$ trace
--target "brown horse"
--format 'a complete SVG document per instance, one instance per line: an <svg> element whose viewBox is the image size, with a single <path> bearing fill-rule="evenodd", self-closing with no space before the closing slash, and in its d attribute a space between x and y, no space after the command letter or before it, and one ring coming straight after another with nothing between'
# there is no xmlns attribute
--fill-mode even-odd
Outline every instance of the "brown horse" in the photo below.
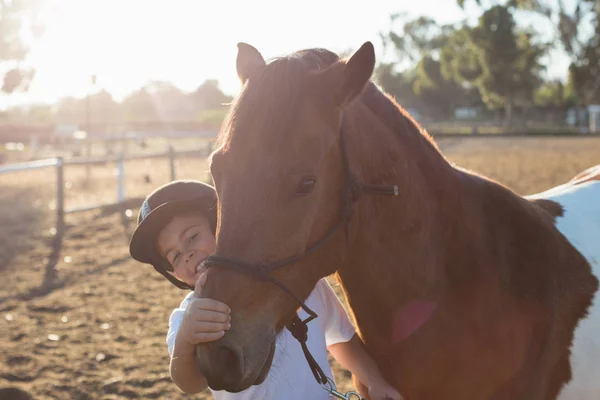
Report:
<svg viewBox="0 0 600 400"><path fill-rule="evenodd" d="M211 169L218 194L217 256L238 268L210 268L204 294L229 304L232 310L232 328L220 341L197 347L197 362L212 388L239 391L262 381L269 370L276 336L293 318L299 306L292 295L305 300L319 279L337 272L363 342L389 381L408 399L529 399L555 399L562 389L570 399L600 397L599 381L589 370L599 349L600 313L591 306L599 284L590 267L600 256L600 182L584 182L544 196L524 198L499 184L450 164L431 139L405 111L369 81L376 61L371 43L366 43L346 61L321 49L305 50L267 63L254 47L240 43L236 67L243 86L222 129L220 146L212 156ZM385 185L395 185L398 196L379 196Z"/></svg>

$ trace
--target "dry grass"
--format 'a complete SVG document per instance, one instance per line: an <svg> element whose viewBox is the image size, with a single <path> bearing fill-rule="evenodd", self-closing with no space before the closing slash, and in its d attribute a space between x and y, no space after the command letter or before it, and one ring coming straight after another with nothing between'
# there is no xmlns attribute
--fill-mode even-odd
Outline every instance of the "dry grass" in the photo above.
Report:
<svg viewBox="0 0 600 400"><path fill-rule="evenodd" d="M25 389L36 399L119 399L144 398L177 399L192 398L183 394L170 382L165 337L169 313L181 300L183 293L128 257L127 244L137 210L133 210L133 217L124 221L118 213L95 211L69 215L60 247L54 248L56 238L53 234L54 174L46 170L0 176L0 263L3 283L0 287L0 377L0 387L15 386ZM537 192L562 183L587 167L600 163L600 139L467 139L440 139L439 144L449 159L467 168L483 173L523 194ZM113 202L117 196L113 166L92 169L92 181L85 185L85 168L67 167L65 176L70 185L66 190L66 206L73 207L99 202ZM150 163L139 161L127 163L127 196L141 196L169 179L168 163L156 160ZM205 178L206 164L202 159L178 160L178 178ZM351 389L347 374L335 365L335 376L342 391Z"/></svg>
<svg viewBox="0 0 600 400"><path fill-rule="evenodd" d="M446 158L460 166L484 175L501 183L522 195L536 193L558 185L565 182L573 177L578 173L594 165L600 164L600 137L548 138L534 138L521 137L517 138L441 139L438 143Z"/></svg>

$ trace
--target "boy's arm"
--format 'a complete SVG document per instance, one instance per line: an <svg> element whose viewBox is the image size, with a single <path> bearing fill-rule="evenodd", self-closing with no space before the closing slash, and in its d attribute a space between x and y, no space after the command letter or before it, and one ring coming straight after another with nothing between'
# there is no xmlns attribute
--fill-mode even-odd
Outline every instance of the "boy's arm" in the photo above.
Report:
<svg viewBox="0 0 600 400"><path fill-rule="evenodd" d="M196 345L219 339L230 326L230 310L225 304L209 299L201 298L201 288L207 275L203 274L197 283L193 295L189 295L182 305L172 313L169 322L169 330L167 336L167 342L169 353L171 357L170 368L171 379L183 392L194 394L205 390L208 386L207 381L195 363L195 353Z"/></svg>
<svg viewBox="0 0 600 400"><path fill-rule="evenodd" d="M196 366L195 359L195 345L190 344L185 340L177 335L170 364L170 373L173 381L184 393L195 394L203 391L208 387L206 379Z"/></svg>
<svg viewBox="0 0 600 400"><path fill-rule="evenodd" d="M382 375L379 369L373 360L367 353L362 343L356 334L347 342L341 342L328 346L328 350L340 365L351 372L369 391L369 396L373 399L382 399L399 400L403 398L400 395L385 379Z"/></svg>
<svg viewBox="0 0 600 400"><path fill-rule="evenodd" d="M327 348L330 353L343 367L351 372L367 389L372 400L388 399L393 400L402 400L401 396L383 377L379 369L372 358L367 353L362 342L357 335L346 311L326 279L322 279L317 284L316 288L320 292L324 306L324 319Z"/></svg>

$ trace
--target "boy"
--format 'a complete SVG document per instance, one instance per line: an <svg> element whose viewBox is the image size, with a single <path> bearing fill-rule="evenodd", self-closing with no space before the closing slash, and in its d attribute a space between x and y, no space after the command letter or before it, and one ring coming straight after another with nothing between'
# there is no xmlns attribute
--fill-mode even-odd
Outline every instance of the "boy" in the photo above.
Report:
<svg viewBox="0 0 600 400"><path fill-rule="evenodd" d="M201 182L188 180L169 183L157 189L148 196L140 208L137 227L130 242L130 254L138 261L151 264L159 272L178 287L193 289L185 298L179 307L171 313L167 338L168 349L171 357L170 370L172 379L181 390L187 393L199 393L207 388L207 381L196 366L194 359L196 345L220 339L230 327L230 309L223 303L202 297L201 291L206 277L201 262L215 251L216 205L216 194L212 187ZM385 381L371 358L366 354L344 309L326 280L321 278L305 303L319 314L319 318L309 323L308 345L313 355L327 376L333 377L327 358L327 349L337 361L355 375L360 382L364 384L373 400L401 400L401 395ZM316 381L305 360L300 345L285 329L278 337L271 371L264 382L239 393L212 391L214 399L327 399L329 395Z"/></svg>

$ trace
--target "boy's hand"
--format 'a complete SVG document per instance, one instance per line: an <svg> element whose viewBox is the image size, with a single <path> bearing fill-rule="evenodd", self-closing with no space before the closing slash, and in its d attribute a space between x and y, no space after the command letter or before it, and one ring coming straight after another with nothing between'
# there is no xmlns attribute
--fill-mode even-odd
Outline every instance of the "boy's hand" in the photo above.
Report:
<svg viewBox="0 0 600 400"><path fill-rule="evenodd" d="M386 382L383 381L368 387L369 398L373 400L403 400L403 398L398 391Z"/></svg>
<svg viewBox="0 0 600 400"><path fill-rule="evenodd" d="M183 340L191 345L195 345L219 339L224 335L225 331L230 328L230 310L228 306L221 302L212 299L202 298L201 295L202 288L206 280L206 273L203 273L199 278L195 286L195 291L190 303L185 312L176 338Z"/></svg>

